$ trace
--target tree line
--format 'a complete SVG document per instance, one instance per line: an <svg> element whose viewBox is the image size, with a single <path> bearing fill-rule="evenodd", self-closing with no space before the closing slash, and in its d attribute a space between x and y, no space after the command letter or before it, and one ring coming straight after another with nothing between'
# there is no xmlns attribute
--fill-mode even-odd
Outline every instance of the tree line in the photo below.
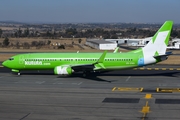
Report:
<svg viewBox="0 0 180 120"><path fill-rule="evenodd" d="M51 41L49 40L45 41L47 40L41 41L32 41L31 43L27 42L24 42L20 44L20 43L21 42L17 41L14 43L10 43L8 36L7 38L6 36L2 43L0 43L0 47L12 47L18 49L20 49L21 46L23 49L30 49L30 47L35 47L36 49L40 49L40 48L45 46L49 47L51 43ZM52 47L55 49L65 49L65 45L61 44L63 45L59 45ZM82 39L79 39L79 44L81 40Z"/></svg>
<svg viewBox="0 0 180 120"><path fill-rule="evenodd" d="M126 38L132 38L145 37L149 37L153 36L156 31L157 30L148 30L140 28L128 28L124 30L125 29L119 30L105 30L101 28L92 29L88 29L83 31L78 30L75 28L71 28L65 29L65 31L47 30L43 32L41 31L37 31L29 30L29 28L27 28L23 30L20 27L18 30L10 34L7 34L3 36L6 37L12 37L16 38L29 37L41 37L55 39L60 37L63 38L100 38L109 39ZM175 38L176 37L180 38L180 30L176 29L173 29L171 35L171 37ZM3 33L3 32L0 28L0 37L2 37Z"/></svg>

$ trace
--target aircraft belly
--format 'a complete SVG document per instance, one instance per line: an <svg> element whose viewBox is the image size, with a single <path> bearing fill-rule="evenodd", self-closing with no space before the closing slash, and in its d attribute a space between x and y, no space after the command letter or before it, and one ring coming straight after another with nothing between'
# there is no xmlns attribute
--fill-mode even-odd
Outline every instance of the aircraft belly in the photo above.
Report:
<svg viewBox="0 0 180 120"><path fill-rule="evenodd" d="M115 67L106 67L106 70L116 70L127 69L136 67L138 66L117 66Z"/></svg>
<svg viewBox="0 0 180 120"><path fill-rule="evenodd" d="M104 68L110 70L113 69L124 69L136 67L138 66L134 63L126 62L122 62L124 63L117 63L111 64L107 64L103 65L106 67Z"/></svg>

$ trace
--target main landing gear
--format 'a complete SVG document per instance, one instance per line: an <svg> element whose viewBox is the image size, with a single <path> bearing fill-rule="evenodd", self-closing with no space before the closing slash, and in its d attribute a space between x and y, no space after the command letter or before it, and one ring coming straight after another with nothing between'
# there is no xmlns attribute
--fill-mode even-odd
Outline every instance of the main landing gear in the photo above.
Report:
<svg viewBox="0 0 180 120"><path fill-rule="evenodd" d="M87 77L90 73L90 71L83 71L83 77Z"/></svg>
<svg viewBox="0 0 180 120"><path fill-rule="evenodd" d="M22 74L19 72L12 72L12 75L20 76Z"/></svg>
<svg viewBox="0 0 180 120"><path fill-rule="evenodd" d="M17 75L20 76L21 74L19 71Z"/></svg>
<svg viewBox="0 0 180 120"><path fill-rule="evenodd" d="M95 74L94 75L95 71L83 71L83 75L82 73L83 77L93 77Z"/></svg>

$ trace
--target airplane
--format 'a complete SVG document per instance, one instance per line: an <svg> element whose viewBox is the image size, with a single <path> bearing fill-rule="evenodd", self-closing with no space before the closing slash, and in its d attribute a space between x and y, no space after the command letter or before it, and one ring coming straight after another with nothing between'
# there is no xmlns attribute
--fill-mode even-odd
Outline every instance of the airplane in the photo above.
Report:
<svg viewBox="0 0 180 120"><path fill-rule="evenodd" d="M20 75L20 71L25 70L54 70L54 74L67 76L77 72L82 72L84 77L88 75L89 73L105 71L117 70L130 69L157 63L167 59L169 55L169 54L166 53L166 49L169 41L170 36L173 23L173 21L165 21L165 22L152 38L150 42L144 47L139 49L127 52L119 53L115 50L114 52L110 53L109 54L106 50L102 53L47 53L34 53L20 54L13 56L7 60L2 63L3 66L8 68L17 73Z"/></svg>

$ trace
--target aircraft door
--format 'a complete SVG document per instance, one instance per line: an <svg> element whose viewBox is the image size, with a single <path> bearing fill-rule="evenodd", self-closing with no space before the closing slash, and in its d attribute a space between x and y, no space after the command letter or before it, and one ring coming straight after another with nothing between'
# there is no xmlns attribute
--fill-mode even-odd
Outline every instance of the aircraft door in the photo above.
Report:
<svg viewBox="0 0 180 120"><path fill-rule="evenodd" d="M19 63L21 66L24 62L24 55L20 55L19 58Z"/></svg>

